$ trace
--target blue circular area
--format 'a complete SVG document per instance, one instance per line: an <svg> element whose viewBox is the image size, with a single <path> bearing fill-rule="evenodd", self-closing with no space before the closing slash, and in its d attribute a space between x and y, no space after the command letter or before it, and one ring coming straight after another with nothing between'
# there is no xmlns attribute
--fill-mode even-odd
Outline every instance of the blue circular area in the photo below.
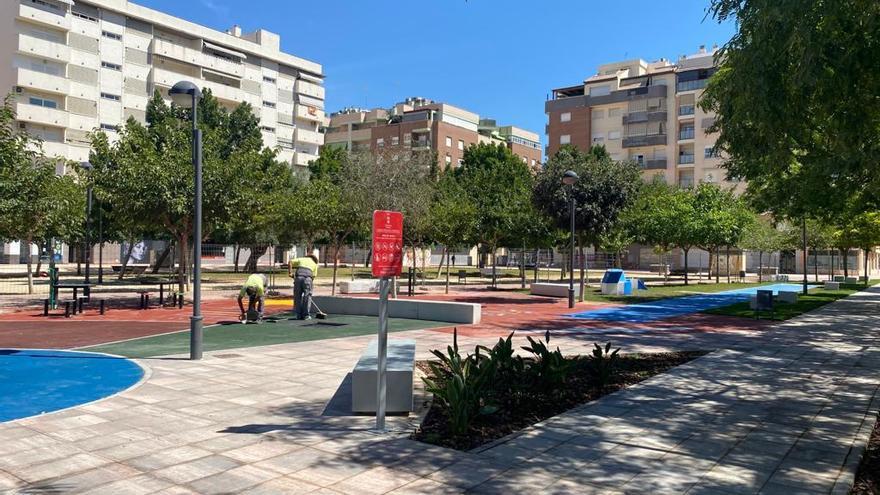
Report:
<svg viewBox="0 0 880 495"><path fill-rule="evenodd" d="M144 373L142 368L128 359L86 352L51 350L28 350L0 349L0 422L8 421L62 409L94 401L121 391L138 382Z"/></svg>

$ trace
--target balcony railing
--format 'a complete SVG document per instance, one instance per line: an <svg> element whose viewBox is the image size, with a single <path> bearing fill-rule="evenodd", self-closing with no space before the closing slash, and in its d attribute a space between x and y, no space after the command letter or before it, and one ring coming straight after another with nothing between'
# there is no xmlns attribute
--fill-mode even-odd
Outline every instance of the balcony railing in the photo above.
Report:
<svg viewBox="0 0 880 495"><path fill-rule="evenodd" d="M622 143L623 147L652 146L650 145L665 145L667 142L667 134L653 134L651 135L631 136L623 138Z"/></svg>
<svg viewBox="0 0 880 495"><path fill-rule="evenodd" d="M679 157L678 164L693 164L694 162L694 154L680 154Z"/></svg>
<svg viewBox="0 0 880 495"><path fill-rule="evenodd" d="M697 79L699 80L683 81L678 82L676 88L677 92L693 91L704 88L708 84L708 79Z"/></svg>
<svg viewBox="0 0 880 495"><path fill-rule="evenodd" d="M622 121L624 125L628 124L645 122L666 121L667 117L667 112L663 111L636 111L623 116Z"/></svg>
<svg viewBox="0 0 880 495"><path fill-rule="evenodd" d="M683 188L691 188L695 185L693 179L680 179L678 185Z"/></svg>
<svg viewBox="0 0 880 495"><path fill-rule="evenodd" d="M687 140L694 139L694 129L692 128L687 128L680 130L678 140Z"/></svg>
<svg viewBox="0 0 880 495"><path fill-rule="evenodd" d="M693 105L682 105L680 106L679 107L679 115L682 116L690 115L694 115L695 111L695 106Z"/></svg>
<svg viewBox="0 0 880 495"><path fill-rule="evenodd" d="M644 162L640 163L641 168L645 170L659 170L667 168L667 158L662 158L660 159L650 159Z"/></svg>

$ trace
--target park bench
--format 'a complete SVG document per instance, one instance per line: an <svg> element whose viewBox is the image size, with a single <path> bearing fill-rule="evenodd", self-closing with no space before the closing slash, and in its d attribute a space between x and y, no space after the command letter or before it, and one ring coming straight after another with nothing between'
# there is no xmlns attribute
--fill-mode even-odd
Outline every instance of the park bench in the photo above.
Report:
<svg viewBox="0 0 880 495"><path fill-rule="evenodd" d="M845 277L844 282L846 284L857 284L858 282L858 278L856 277Z"/></svg>
<svg viewBox="0 0 880 495"><path fill-rule="evenodd" d="M338 282L340 293L346 294L357 293L379 293L379 279L357 279L359 280L343 281Z"/></svg>
<svg viewBox="0 0 880 495"><path fill-rule="evenodd" d="M389 339L387 349L386 409L387 413L404 413L413 411L413 395L415 356L415 340L409 339ZM357 363L352 373L352 411L358 413L375 413L377 409L378 342L373 338L366 348Z"/></svg>
<svg viewBox="0 0 880 495"><path fill-rule="evenodd" d="M824 289L827 290L840 290L840 283L842 282L836 281L833 282L829 281L825 281L824 284Z"/></svg>
<svg viewBox="0 0 880 495"><path fill-rule="evenodd" d="M125 267L125 274L142 274L151 266L148 264L130 264ZM116 273L119 273L122 269L122 265L111 265L112 270Z"/></svg>
<svg viewBox="0 0 880 495"><path fill-rule="evenodd" d="M799 294L795 291L779 291L777 297L780 302L789 303L797 303Z"/></svg>
<svg viewBox="0 0 880 495"><path fill-rule="evenodd" d="M555 297L563 298L568 296L568 291L569 287L567 283L532 283L530 286L530 294L535 295ZM580 287L579 283L574 285L575 296L578 297L580 293Z"/></svg>

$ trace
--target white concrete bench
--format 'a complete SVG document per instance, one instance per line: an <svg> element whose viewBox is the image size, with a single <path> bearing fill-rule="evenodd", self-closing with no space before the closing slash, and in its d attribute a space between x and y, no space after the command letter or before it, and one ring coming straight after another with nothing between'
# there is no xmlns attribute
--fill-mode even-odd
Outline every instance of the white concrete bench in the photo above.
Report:
<svg viewBox="0 0 880 495"><path fill-rule="evenodd" d="M468 324L480 323L481 318L481 304L449 301L431 301L412 299L390 299L389 304L389 317L394 318L402 318ZM331 296L313 296L314 300L323 311L330 314L336 314L370 316L378 316L379 301L375 298Z"/></svg>
<svg viewBox="0 0 880 495"><path fill-rule="evenodd" d="M537 295L555 297L568 297L568 291L569 287L567 283L532 283L530 286L530 294ZM579 283L575 283L574 289L575 296L578 297L580 293L580 288Z"/></svg>
<svg viewBox="0 0 880 495"><path fill-rule="evenodd" d="M778 274L774 276L774 281L781 282L789 282L789 276L786 274Z"/></svg>
<svg viewBox="0 0 880 495"><path fill-rule="evenodd" d="M798 292L792 291L779 291L776 297L779 302L790 303L796 303L798 300L798 296L799 296Z"/></svg>
<svg viewBox="0 0 880 495"><path fill-rule="evenodd" d="M833 290L835 291L840 290L840 282L834 281L836 282L826 281L824 283L824 289L827 290Z"/></svg>
<svg viewBox="0 0 880 495"><path fill-rule="evenodd" d="M485 267L480 269L481 276L491 278L493 273L493 271L492 267L485 268ZM500 267L496 267L496 277L501 277L503 273L504 273L502 268Z"/></svg>
<svg viewBox="0 0 880 495"><path fill-rule="evenodd" d="M379 293L379 279L359 279L361 280L343 281L338 282L339 291L344 294L355 293Z"/></svg>
<svg viewBox="0 0 880 495"><path fill-rule="evenodd" d="M397 413L409 412L413 411L413 389L415 353L415 340L409 339L389 339L387 350L386 412ZM358 361L352 373L352 411L358 413L375 413L377 409L378 340L372 339Z"/></svg>
<svg viewBox="0 0 880 495"><path fill-rule="evenodd" d="M833 281L837 282L841 282L841 283L845 281L845 277L841 275L836 275L833 277Z"/></svg>
<svg viewBox="0 0 880 495"><path fill-rule="evenodd" d="M858 282L858 278L856 277L845 277L844 283L847 284L857 284Z"/></svg>

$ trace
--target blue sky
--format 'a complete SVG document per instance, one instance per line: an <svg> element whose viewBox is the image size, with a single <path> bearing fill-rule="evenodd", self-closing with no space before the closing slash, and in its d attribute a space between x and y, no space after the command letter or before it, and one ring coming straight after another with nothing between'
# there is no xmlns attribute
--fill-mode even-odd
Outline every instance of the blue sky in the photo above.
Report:
<svg viewBox="0 0 880 495"><path fill-rule="evenodd" d="M695 52L699 45L723 44L731 37L735 26L704 18L708 0L621 0L606 2L592 0L339 0L133 0L139 3L222 31L237 23L246 32L261 28L281 34L282 50L323 64L326 76L326 103L328 112L347 106L373 107L388 106L408 96L421 96L459 106L499 121L533 130L544 138L544 101L553 87L576 84L595 72L600 63L640 57L651 61L664 56L671 59Z"/></svg>

